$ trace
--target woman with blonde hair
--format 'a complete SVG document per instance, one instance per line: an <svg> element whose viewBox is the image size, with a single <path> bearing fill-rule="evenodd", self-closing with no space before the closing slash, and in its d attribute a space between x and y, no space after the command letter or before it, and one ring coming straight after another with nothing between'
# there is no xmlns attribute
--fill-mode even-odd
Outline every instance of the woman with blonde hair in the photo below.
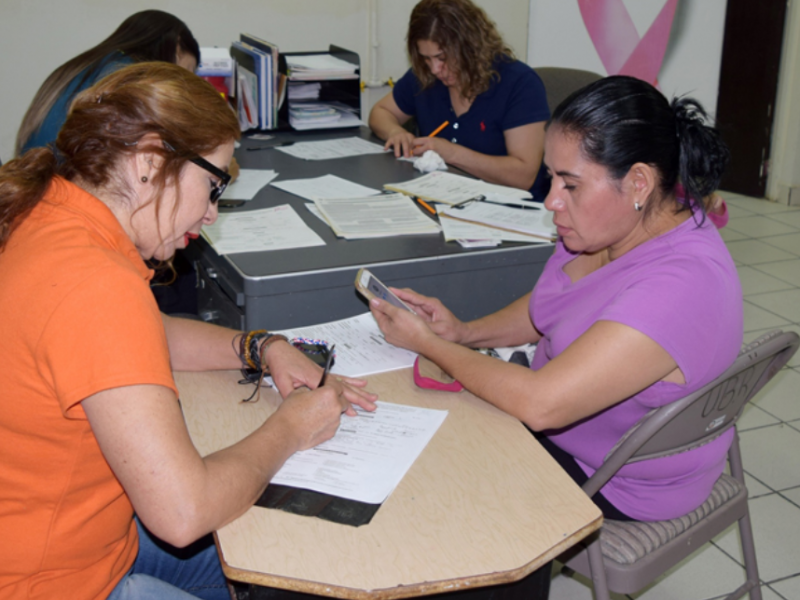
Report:
<svg viewBox="0 0 800 600"><path fill-rule="evenodd" d="M53 147L34 149L0 168L0 312L0 357L5 373L0 416L0 596L13 599L70 597L75 599L230 598L209 533L243 514L260 496L273 474L293 452L313 446L334 435L342 412L352 412L351 402L373 410L375 397L357 389L363 382L330 378L320 388L321 369L295 350L282 336L261 332L241 332L160 314L147 284L152 276L145 259L167 259L217 217L216 203L230 178L226 172L239 131L237 120L225 102L207 82L173 64L142 62L117 71L77 97ZM171 370L233 369L245 362L271 374L284 400L276 412L245 440L203 458L194 448L183 420Z"/></svg>
<svg viewBox="0 0 800 600"><path fill-rule="evenodd" d="M468 0L421 0L412 11L407 38L407 48L412 67L395 85L392 92L374 105L369 118L370 128L399 156L419 156L428 150L434 150L448 163L487 181L532 191L536 200L543 200L549 185L542 163L545 123L550 116L543 84L537 74L529 67L516 59L485 12ZM415 116L420 135L416 136L402 126ZM446 122L447 126L434 137L427 137Z"/></svg>

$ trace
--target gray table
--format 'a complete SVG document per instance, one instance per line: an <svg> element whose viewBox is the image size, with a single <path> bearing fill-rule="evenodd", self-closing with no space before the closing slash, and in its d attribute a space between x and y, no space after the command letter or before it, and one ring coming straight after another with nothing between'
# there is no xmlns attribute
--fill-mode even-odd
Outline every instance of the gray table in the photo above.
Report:
<svg viewBox="0 0 800 600"><path fill-rule="evenodd" d="M551 245L506 244L490 249L463 249L456 242L445 243L441 235L422 235L349 241L336 238L328 226L311 214L304 206L307 201L267 185L253 200L240 208L222 210L246 211L290 203L307 224L325 240L326 246L220 256L202 238L191 244L187 254L194 262L198 273L198 304L201 317L208 321L239 329L283 329L350 317L366 311L367 305L356 292L353 284L358 268L367 267L388 285L413 288L421 293L438 297L461 319L472 319L497 310L531 290L553 250ZM317 177L329 173L378 189L386 183L398 182L420 176L410 163L395 160L392 154L362 156L323 161L303 161L276 150L246 151L246 147L265 144L261 141L244 139L236 156L242 168L275 169L281 179ZM322 133L278 133L275 140L306 141L358 135L370 140L370 131L349 129Z"/></svg>

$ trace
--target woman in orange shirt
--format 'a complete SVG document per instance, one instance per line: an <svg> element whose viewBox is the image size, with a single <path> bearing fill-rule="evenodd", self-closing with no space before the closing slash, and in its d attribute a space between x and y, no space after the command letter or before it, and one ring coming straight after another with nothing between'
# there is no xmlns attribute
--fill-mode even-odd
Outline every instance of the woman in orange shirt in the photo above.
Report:
<svg viewBox="0 0 800 600"><path fill-rule="evenodd" d="M237 331L161 315L147 285L152 275L143 260L169 258L217 217L216 202L230 177L226 172L240 130L234 114L211 86L186 70L168 63L141 63L120 69L77 97L53 148L34 149L0 168L0 362L5 372L0 407L0 592L1 598L64 598L229 598L213 545L206 535L241 515L256 501L275 472L294 451L316 445L334 434L342 412L352 411L351 402L372 410L374 397L358 389L364 382L331 378L317 390L322 370L294 349L282 336L263 334L248 337L247 357L230 350ZM202 458L189 440L171 371L239 368L245 357L270 371L284 400L279 409L246 440Z"/></svg>

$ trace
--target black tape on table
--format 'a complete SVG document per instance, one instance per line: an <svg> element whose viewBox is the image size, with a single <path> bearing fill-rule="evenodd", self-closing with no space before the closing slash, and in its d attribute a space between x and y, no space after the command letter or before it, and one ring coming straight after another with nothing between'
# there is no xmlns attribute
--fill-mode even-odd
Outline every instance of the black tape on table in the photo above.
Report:
<svg viewBox="0 0 800 600"><path fill-rule="evenodd" d="M282 510L294 514L319 518L333 522L357 527L369 523L382 504L370 504L309 490L280 485L270 484L255 505L262 507Z"/></svg>

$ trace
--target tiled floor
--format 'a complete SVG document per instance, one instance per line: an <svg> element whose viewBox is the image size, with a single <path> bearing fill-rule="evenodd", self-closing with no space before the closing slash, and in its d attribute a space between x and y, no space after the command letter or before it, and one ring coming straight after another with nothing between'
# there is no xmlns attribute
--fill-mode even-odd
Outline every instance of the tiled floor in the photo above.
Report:
<svg viewBox="0 0 800 600"><path fill-rule="evenodd" d="M750 505L764 600L800 600L800 355L799 351L786 368L774 378L748 407L739 424L742 453L751 498ZM800 332L800 207L791 207L723 192L732 218L722 234L738 267L744 294L745 342L775 328ZM646 600L707 600L723 597L745 581L738 532L735 527L728 530L650 587L632 596L614 596ZM593 596L587 581L558 573L552 581L551 600L591 600Z"/></svg>

